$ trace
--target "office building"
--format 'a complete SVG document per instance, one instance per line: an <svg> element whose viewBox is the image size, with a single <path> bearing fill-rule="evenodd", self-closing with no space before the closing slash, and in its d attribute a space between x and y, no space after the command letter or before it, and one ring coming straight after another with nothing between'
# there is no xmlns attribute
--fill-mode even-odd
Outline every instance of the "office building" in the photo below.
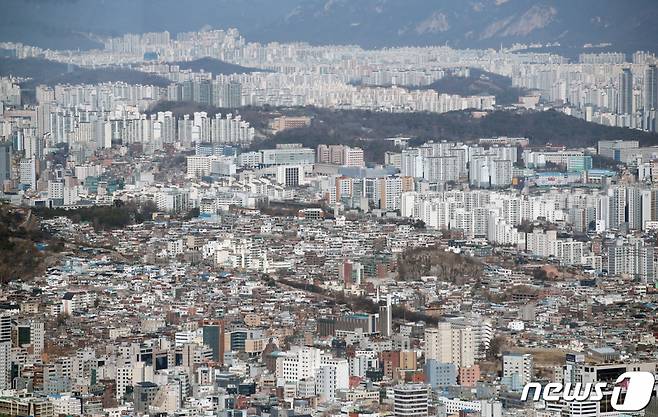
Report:
<svg viewBox="0 0 658 417"><path fill-rule="evenodd" d="M284 355L277 357L276 362L276 377L282 380L292 382L298 381L304 379L315 377L317 371L321 365L321 353L319 349L306 347L295 347Z"/></svg>
<svg viewBox="0 0 658 417"><path fill-rule="evenodd" d="M224 356L225 324L223 320L205 320L202 324L203 344L211 348L213 361L223 364L224 362Z"/></svg>
<svg viewBox="0 0 658 417"><path fill-rule="evenodd" d="M152 382L144 381L146 382L139 382L135 384L133 393L134 399L134 404L135 412L141 414L149 414L149 409L152 404L154 404L158 390L158 385Z"/></svg>
<svg viewBox="0 0 658 417"><path fill-rule="evenodd" d="M311 149L302 147L300 144L285 144L283 145L279 145L274 149L269 149L261 150L262 159L262 163L264 166L285 165L307 165L315 163L315 152Z"/></svg>
<svg viewBox="0 0 658 417"><path fill-rule="evenodd" d="M393 414L397 417L428 417L428 403L429 399L428 390L428 386L421 384L407 384L405 385L399 385L393 388L394 396L394 405Z"/></svg>
<svg viewBox="0 0 658 417"><path fill-rule="evenodd" d="M280 184L284 185L287 187L296 187L305 183L305 175L304 166L298 165L280 165L276 167L276 181Z"/></svg>
<svg viewBox="0 0 658 417"><path fill-rule="evenodd" d="M426 381L434 390L441 389L451 386L457 385L457 367L451 363L441 363L434 359L425 360L424 370Z"/></svg>

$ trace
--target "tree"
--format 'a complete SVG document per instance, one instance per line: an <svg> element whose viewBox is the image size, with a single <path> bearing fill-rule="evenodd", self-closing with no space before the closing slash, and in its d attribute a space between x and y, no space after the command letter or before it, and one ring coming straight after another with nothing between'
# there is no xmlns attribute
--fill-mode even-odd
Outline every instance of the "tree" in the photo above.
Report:
<svg viewBox="0 0 658 417"><path fill-rule="evenodd" d="M200 214L200 209L197 207L195 207L188 211L184 217L184 220L190 220L199 216Z"/></svg>
<svg viewBox="0 0 658 417"><path fill-rule="evenodd" d="M430 247L426 248L416 248L408 249L399 256L398 261L398 278L401 280L416 280L423 276L435 275L438 279L454 283L463 283L476 281L480 277L482 270L482 264L469 257L444 250L438 247Z"/></svg>
<svg viewBox="0 0 658 417"><path fill-rule="evenodd" d="M158 208L155 202L151 200L146 200L140 204L139 209L139 213L141 221L151 220L154 213L158 212Z"/></svg>
<svg viewBox="0 0 658 417"><path fill-rule="evenodd" d="M69 316L68 314L64 313L60 313L56 318L56 327L58 328L65 325L68 320Z"/></svg>
<svg viewBox="0 0 658 417"><path fill-rule="evenodd" d="M495 336L491 341L486 353L486 358L492 361L497 359L502 353L505 347L507 342L505 336Z"/></svg>

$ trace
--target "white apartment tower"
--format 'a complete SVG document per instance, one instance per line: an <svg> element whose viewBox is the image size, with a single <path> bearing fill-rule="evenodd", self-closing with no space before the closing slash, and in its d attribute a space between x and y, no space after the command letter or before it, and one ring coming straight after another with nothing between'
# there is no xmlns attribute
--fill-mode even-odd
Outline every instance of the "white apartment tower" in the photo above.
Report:
<svg viewBox="0 0 658 417"><path fill-rule="evenodd" d="M533 369L533 358L531 354L511 353L503 354L502 362L503 360L503 377L511 377L514 375L518 375L521 384L524 385L532 381Z"/></svg>
<svg viewBox="0 0 658 417"><path fill-rule="evenodd" d="M427 328L425 331L425 360L434 359L440 363L451 363L459 367L469 367L474 365L474 355L475 351L473 334L471 326L458 327L446 322L438 323L437 328Z"/></svg>

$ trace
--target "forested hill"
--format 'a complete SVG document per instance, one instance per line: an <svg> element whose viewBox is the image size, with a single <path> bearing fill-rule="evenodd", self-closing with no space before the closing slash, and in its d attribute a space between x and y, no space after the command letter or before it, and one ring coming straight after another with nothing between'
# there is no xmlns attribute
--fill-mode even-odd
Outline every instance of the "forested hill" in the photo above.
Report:
<svg viewBox="0 0 658 417"><path fill-rule="evenodd" d="M346 144L363 148L369 162L383 162L384 152L394 149L389 142L382 139L399 136L412 138L411 144L418 144L428 140L464 141L493 136L526 137L536 146L548 143L576 147L595 146L599 140L639 140L642 145L658 145L658 134L625 128L611 127L588 122L556 111L510 111L504 110L492 112L483 117L474 117L472 111L462 111L439 114L426 112L406 113L395 113L352 110L336 110L308 107L279 108L275 107L248 107L237 109L221 109L190 102L161 102L151 108L148 112L171 111L178 116L204 110L210 114L218 112L239 114L259 131L267 132L268 121L277 116L309 116L313 119L309 127L285 130L253 144L254 149L270 148L282 143L299 143L309 147L315 147L319 144Z"/></svg>
<svg viewBox="0 0 658 417"><path fill-rule="evenodd" d="M19 279L28 279L39 273L43 268L44 254L37 249L36 243L43 242L46 237L39 227L38 219L27 209L11 207L5 203L0 203L0 285Z"/></svg>
<svg viewBox="0 0 658 417"><path fill-rule="evenodd" d="M262 69L252 68L234 64L208 57L194 60L173 62L172 64L178 65L180 69L187 70L191 70L194 72L198 72L203 71L212 73L214 75L227 74L225 75L248 73L263 71Z"/></svg>
<svg viewBox="0 0 658 417"><path fill-rule="evenodd" d="M518 102L518 98L527 91L522 88L512 86L511 78L482 70L477 68L470 68L468 77L464 77L453 75L448 75L432 83L427 87L438 91L439 93L456 94L465 96L472 95L495 95L497 104L508 104Z"/></svg>
<svg viewBox="0 0 658 417"><path fill-rule="evenodd" d="M292 143L297 142L313 147L321 143L332 143L357 144L363 146L368 160L376 162L383 162L383 153L388 149L386 143L378 139L400 136L413 138L412 144L418 144L430 139L443 139L457 141L478 139L484 137L504 136L529 138L532 145L559 144L571 147L593 146L600 140L620 139L625 140L638 140L644 145L658 145L658 134L624 128L610 127L588 122L554 111L535 112L531 111L518 112L504 111L495 111L484 117L476 118L469 111L439 114L431 113L391 113L347 110L334 111L325 109L306 108L289 110L289 114L305 114L314 117L310 127L284 131L259 144L259 147L269 147L279 143Z"/></svg>
<svg viewBox="0 0 658 417"><path fill-rule="evenodd" d="M85 68L60 62L37 58L27 58L23 59L2 57L0 61L0 76L11 76L30 79L20 84L23 89L29 90L40 84L52 86L59 84L96 84L106 82L125 82L129 84L135 84L165 86L169 85L170 81L157 75L126 68L113 67L93 68Z"/></svg>

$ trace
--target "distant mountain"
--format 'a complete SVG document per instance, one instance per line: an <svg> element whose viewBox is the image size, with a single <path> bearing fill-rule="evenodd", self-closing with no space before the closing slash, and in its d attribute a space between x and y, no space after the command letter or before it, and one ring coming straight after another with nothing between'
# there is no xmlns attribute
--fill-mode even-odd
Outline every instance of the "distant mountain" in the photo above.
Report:
<svg viewBox="0 0 658 417"><path fill-rule="evenodd" d="M514 42L558 42L569 45L581 46L586 43L610 42L615 47L625 50L656 48L658 36L658 3L654 0L633 0L624 2L615 0L377 0L304 0L285 17L263 29L259 37L272 36L282 40L306 39L317 43L356 43L367 46L447 44L456 47L497 47L501 44L509 45Z"/></svg>
<svg viewBox="0 0 658 417"><path fill-rule="evenodd" d="M357 44L367 47L444 44L459 48L474 47L496 47L517 42L560 42L562 46L581 48L585 44L611 43L613 49L629 52L637 49L658 51L658 2L654 0L341 0L129 0L4 0L0 17L0 40L21 41L46 47L88 48L99 43L85 33L116 35L124 33L168 30L173 33L200 29L208 26L217 28L236 27L250 40L265 41L306 41L319 44Z"/></svg>

